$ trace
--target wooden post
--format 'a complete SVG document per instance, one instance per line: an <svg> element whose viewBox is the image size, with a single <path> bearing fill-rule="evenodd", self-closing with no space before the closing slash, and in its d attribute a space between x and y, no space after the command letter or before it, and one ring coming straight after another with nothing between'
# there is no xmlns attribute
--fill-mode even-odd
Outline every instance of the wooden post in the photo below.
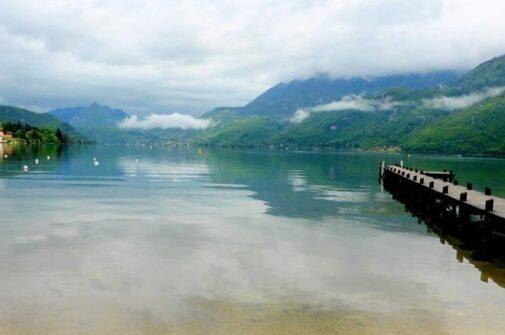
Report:
<svg viewBox="0 0 505 335"><path fill-rule="evenodd" d="M467 182L467 188L468 190L472 190L473 186L472 183Z"/></svg>
<svg viewBox="0 0 505 335"><path fill-rule="evenodd" d="M450 186L446 185L444 186L443 187L443 193L446 194L448 193L449 187Z"/></svg>
<svg viewBox="0 0 505 335"><path fill-rule="evenodd" d="M485 187L485 195L490 196L492 193L491 188L487 187Z"/></svg>
<svg viewBox="0 0 505 335"><path fill-rule="evenodd" d="M434 181L431 181L429 184L429 188L434 188Z"/></svg>
<svg viewBox="0 0 505 335"><path fill-rule="evenodd" d="M493 211L494 203L494 199L488 199L490 200L486 200L485 205L485 210L488 211Z"/></svg>
<svg viewBox="0 0 505 335"><path fill-rule="evenodd" d="M453 182L454 185L458 185L459 184L458 180L454 179Z"/></svg>
<svg viewBox="0 0 505 335"><path fill-rule="evenodd" d="M424 184L424 178L420 178L420 184Z"/></svg>
<svg viewBox="0 0 505 335"><path fill-rule="evenodd" d="M462 201L466 202L467 200L467 192L464 192L460 194L460 201Z"/></svg>

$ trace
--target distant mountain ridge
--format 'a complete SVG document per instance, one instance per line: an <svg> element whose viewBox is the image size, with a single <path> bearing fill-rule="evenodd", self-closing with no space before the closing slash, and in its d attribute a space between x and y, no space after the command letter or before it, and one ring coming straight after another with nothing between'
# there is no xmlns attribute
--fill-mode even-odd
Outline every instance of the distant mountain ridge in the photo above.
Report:
<svg viewBox="0 0 505 335"><path fill-rule="evenodd" d="M201 130L161 129L144 131L119 129L116 124L129 115L125 112L95 103L89 106L53 110L52 114L73 125L86 136L99 142L166 141L182 141L208 145L236 147L264 147L288 149L371 150L387 150L432 153L483 153L505 155L505 55L484 62L465 74L449 71L385 76L373 78L340 78L334 79L324 75L318 75L308 79L276 84L243 107L218 107L200 117L214 120L208 128ZM300 108L306 115L301 119L294 122L292 116ZM27 117L18 113L16 117L22 120Z"/></svg>
<svg viewBox="0 0 505 335"><path fill-rule="evenodd" d="M97 103L94 103L88 106L84 106L56 109L48 112L57 118L77 128L104 127L116 127L118 122L129 116L127 113L119 109L114 109L105 105L101 105Z"/></svg>
<svg viewBox="0 0 505 335"><path fill-rule="evenodd" d="M452 71L435 71L433 72L392 75L369 78L358 77L344 78L332 78L327 75L317 75L304 80L294 80L287 83L281 82L266 91L244 106L239 108L235 107L234 110L237 115L246 116L256 115L274 118L285 118L300 108L332 102L350 94L362 94L380 92L390 88L399 87L414 89L431 88L453 83L460 77L459 73ZM211 113L204 116L212 116Z"/></svg>
<svg viewBox="0 0 505 335"><path fill-rule="evenodd" d="M201 132L196 140L201 144L237 147L265 147L297 149L323 148L333 150L387 150L432 153L452 153L505 155L505 55L484 62L462 76L449 72L422 75L388 76L369 81L359 78L333 80L324 76L278 84L262 94L242 108L214 110L206 115L216 120L215 126ZM306 117L301 122L291 123L289 117L299 108L309 109L322 104L326 107L318 112L306 113ZM344 95L363 95L352 103L340 100ZM367 104L375 103L379 108L367 108ZM488 94L491 90L502 94ZM340 102L329 105L333 101Z"/></svg>
<svg viewBox="0 0 505 335"><path fill-rule="evenodd" d="M471 91L479 90L488 87L505 86L505 55L503 55L489 60L479 65L472 70L461 77L454 84L452 88L462 93L467 93Z"/></svg>

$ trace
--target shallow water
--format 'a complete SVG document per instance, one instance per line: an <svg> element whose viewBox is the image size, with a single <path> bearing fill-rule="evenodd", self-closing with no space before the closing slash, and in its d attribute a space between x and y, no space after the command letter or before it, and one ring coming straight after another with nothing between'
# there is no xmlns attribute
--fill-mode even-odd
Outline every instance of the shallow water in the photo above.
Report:
<svg viewBox="0 0 505 335"><path fill-rule="evenodd" d="M472 180L476 188L493 187L493 192L505 197L505 160L372 154L340 154L284 153L183 148L88 146L75 146L58 151L54 148L4 149L9 158L0 160L0 334L328 334L366 334L389 333L414 334L502 334L505 329L505 269L498 265L469 261L464 252L456 250L409 214L382 189L377 179L379 162L384 158L392 162L404 159L408 164L424 169L453 169L461 183ZM29 172L21 172L24 164L29 165ZM93 156L101 163L94 167Z"/></svg>

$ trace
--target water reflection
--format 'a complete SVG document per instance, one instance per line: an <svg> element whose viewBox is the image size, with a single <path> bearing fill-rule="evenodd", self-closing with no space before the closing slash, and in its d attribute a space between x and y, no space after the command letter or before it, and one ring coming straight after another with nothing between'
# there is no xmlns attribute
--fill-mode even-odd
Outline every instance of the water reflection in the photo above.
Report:
<svg viewBox="0 0 505 335"><path fill-rule="evenodd" d="M415 333L500 333L504 326L505 291L491 280L485 285L472 264L455 262L453 250L441 244L385 193L377 182L377 167L382 155L347 154L331 155L225 151L206 151L201 154L190 148L154 148L82 146L65 148L52 161L44 161L28 173L21 173L19 165L34 159L34 151L27 151L0 163L2 190L0 210L0 333L152 333L291 333L299 330L308 333ZM99 159L100 167L93 166L92 157Z"/></svg>

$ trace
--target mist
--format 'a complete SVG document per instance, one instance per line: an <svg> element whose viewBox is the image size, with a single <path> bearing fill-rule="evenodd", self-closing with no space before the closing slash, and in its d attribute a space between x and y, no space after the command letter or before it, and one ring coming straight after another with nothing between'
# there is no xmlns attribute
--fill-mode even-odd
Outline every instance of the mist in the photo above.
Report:
<svg viewBox="0 0 505 335"><path fill-rule="evenodd" d="M208 127L211 121L206 119L199 119L187 114L174 113L170 114L151 114L141 120L137 115L126 118L119 123L117 127L124 129L137 129L146 130L158 128L164 129L177 128L186 130L191 129L204 129Z"/></svg>
<svg viewBox="0 0 505 335"><path fill-rule="evenodd" d="M371 112L379 110L389 110L401 105L401 103L392 101L385 99L378 100L366 99L359 95L348 95L339 100L328 103L304 108L296 111L289 120L291 122L296 124L301 122L311 115L313 113L334 111L351 110L366 112Z"/></svg>
<svg viewBox="0 0 505 335"><path fill-rule="evenodd" d="M461 109L471 106L484 100L488 98L497 96L505 91L505 87L493 87L491 88L487 88L482 91L477 92L473 92L469 94L460 96L453 97L447 96L440 96L430 99L424 99L423 102L424 105L429 108L449 110L452 111L452 110Z"/></svg>

